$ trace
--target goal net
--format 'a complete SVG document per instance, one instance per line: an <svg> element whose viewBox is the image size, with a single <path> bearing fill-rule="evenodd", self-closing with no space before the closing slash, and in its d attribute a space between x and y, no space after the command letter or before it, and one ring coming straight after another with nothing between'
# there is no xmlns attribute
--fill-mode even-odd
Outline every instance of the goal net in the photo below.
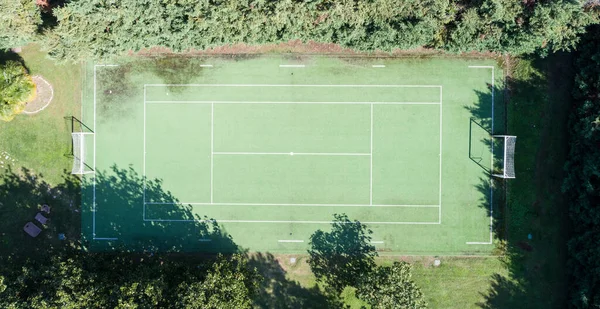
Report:
<svg viewBox="0 0 600 309"><path fill-rule="evenodd" d="M494 170L493 176L503 178L515 178L514 157L515 154L516 136L502 135L492 135L493 139L499 142L502 146L502 156L503 157L499 158L498 170Z"/></svg>
<svg viewBox="0 0 600 309"><path fill-rule="evenodd" d="M93 151L89 152L90 146L85 144L90 141L85 137L90 137L95 138L94 132L79 120L74 117L71 117L72 133L71 132L72 140L72 151L73 161L72 174L78 174L78 175L94 173L93 163L91 162L93 159Z"/></svg>

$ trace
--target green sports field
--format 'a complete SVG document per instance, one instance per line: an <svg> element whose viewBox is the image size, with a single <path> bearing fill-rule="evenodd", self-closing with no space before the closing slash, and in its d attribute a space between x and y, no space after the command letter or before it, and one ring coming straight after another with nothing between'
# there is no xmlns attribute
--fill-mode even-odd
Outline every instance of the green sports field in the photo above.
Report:
<svg viewBox="0 0 600 309"><path fill-rule="evenodd" d="M127 250L230 251L236 245L251 251L304 252L308 246L309 236L317 229L328 230L334 213L343 213L373 229L373 242L381 252L409 254L490 254L494 247L490 225L491 195L488 173L493 161L489 132L503 133L504 117L500 87L503 75L494 60L363 58L269 55L265 56L130 59L110 64L90 64L87 71L81 120L91 134L84 137L85 161L94 172L84 175L83 202L83 236L92 251L119 248Z"/></svg>

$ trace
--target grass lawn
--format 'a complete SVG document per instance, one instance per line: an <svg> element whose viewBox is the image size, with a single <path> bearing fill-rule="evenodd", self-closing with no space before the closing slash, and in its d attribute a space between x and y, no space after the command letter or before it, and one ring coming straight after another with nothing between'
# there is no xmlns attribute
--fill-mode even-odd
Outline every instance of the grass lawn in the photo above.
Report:
<svg viewBox="0 0 600 309"><path fill-rule="evenodd" d="M22 114L18 116L11 122L0 122L0 152L4 151L15 161L12 165L13 170L18 170L22 167L26 167L35 173L43 176L45 180L51 184L60 183L64 170L70 170L73 160L65 155L69 153L71 148L70 139L70 121L65 120L65 116L80 115L81 87L81 67L77 64L69 64L57 65L46 57L45 53L40 51L34 44L23 48L19 55L32 75L42 75L54 88L54 98L48 107L37 114L30 115Z"/></svg>
<svg viewBox="0 0 600 309"><path fill-rule="evenodd" d="M64 172L71 169L72 159L65 155L70 152L70 122L65 117L78 114L80 109L81 85L81 71L79 65L57 65L35 46L24 47L19 56L32 75L42 75L54 87L54 97L50 105L38 114L30 115L18 115L12 122L0 122L0 152L5 156L1 159L10 163L5 165L9 168L0 170L0 220L4 223L0 224L0 255L5 258L9 255L21 251L44 259L46 253L38 255L34 252L47 252L50 248L74 244L80 237L80 216L78 210L78 199L79 193L77 181ZM50 223L45 226L38 224L44 231L36 238L31 238L22 231L26 222L32 221L42 203L51 205ZM63 232L68 240L59 241L57 235Z"/></svg>

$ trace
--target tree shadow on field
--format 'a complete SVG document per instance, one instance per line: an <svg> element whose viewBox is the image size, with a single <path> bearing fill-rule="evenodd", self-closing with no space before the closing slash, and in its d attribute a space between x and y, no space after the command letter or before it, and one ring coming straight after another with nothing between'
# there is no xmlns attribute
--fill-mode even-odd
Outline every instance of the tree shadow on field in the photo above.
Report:
<svg viewBox="0 0 600 309"><path fill-rule="evenodd" d="M310 288L302 287L298 282L290 280L286 277L286 273L279 260L269 253L258 253L250 256L250 266L255 267L264 278L260 285L259 293L254 300L254 305L259 308L343 308L344 306L339 299L321 291L316 285ZM307 272L311 272L306 264Z"/></svg>
<svg viewBox="0 0 600 309"><path fill-rule="evenodd" d="M95 175L95 182L85 181L83 185L83 203L86 207L83 230L89 234L84 236L87 244L94 243L104 249L123 251L152 252L203 252L207 253L228 252L237 252L238 248L230 235L225 232L215 220L194 213L191 205L182 205L171 192L165 191L162 187L162 181L158 179L145 179L132 167L123 169L113 165L110 170L97 171ZM90 237L95 225L96 238L107 238L106 243L100 244ZM144 205L144 200L165 204L149 207ZM92 209L94 196L96 209L95 222L93 217L94 213ZM97 247L92 244L91 249Z"/></svg>
<svg viewBox="0 0 600 309"><path fill-rule="evenodd" d="M564 158L560 153L563 147L558 136L564 134L565 120L570 100L570 86L573 80L567 78L572 72L565 55L554 55L547 59L522 60L517 64L510 64L518 73L515 78L507 77L506 89L497 87L493 89L496 94L503 93L503 110L495 110L495 115L504 119L495 118L493 134L512 134L518 136L514 161L517 179L482 178L476 188L483 196L478 206L489 212L491 200L493 204L493 221L496 249L509 274L494 274L490 279L490 288L482 294L483 301L476 304L482 308L564 308L568 279L564 272L566 244L563 221L566 216L561 207L561 178L553 175L562 169ZM492 89L477 93L478 101L469 109L472 117L485 128L492 131L489 107ZM495 159L493 165L495 171L501 162ZM502 144L494 144L494 150L502 148ZM500 154L494 152L494 158L502 158ZM552 81L560 81L556 86Z"/></svg>

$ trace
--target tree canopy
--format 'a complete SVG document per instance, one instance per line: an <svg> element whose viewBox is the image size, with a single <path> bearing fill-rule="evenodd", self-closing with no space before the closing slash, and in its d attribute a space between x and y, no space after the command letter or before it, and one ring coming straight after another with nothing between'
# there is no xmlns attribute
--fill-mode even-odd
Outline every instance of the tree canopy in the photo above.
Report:
<svg viewBox="0 0 600 309"><path fill-rule="evenodd" d="M310 238L310 248L308 252L310 256L308 262L313 272L318 280L325 283L336 292L340 292L347 286L358 286L360 275L370 273L375 266L374 258L377 254L374 246L370 244L372 231L358 221L350 221L345 214L335 214L331 232L325 232L321 230L317 230Z"/></svg>
<svg viewBox="0 0 600 309"><path fill-rule="evenodd" d="M0 0L0 25L0 50L20 46L25 44L33 40L37 34L38 28L42 23L41 14L39 9L34 1L26 0Z"/></svg>
<svg viewBox="0 0 600 309"><path fill-rule="evenodd" d="M367 302L374 309L405 308L421 309L427 307L423 294L418 286L412 281L411 268L410 264L403 262L394 262L392 266L381 266L376 268L373 272L365 274L360 284L357 289L357 297Z"/></svg>
<svg viewBox="0 0 600 309"><path fill-rule="evenodd" d="M25 108L25 104L30 101L35 97L35 85L33 81L22 64L16 61L8 61L4 64L0 64L0 119L6 121L10 121Z"/></svg>

